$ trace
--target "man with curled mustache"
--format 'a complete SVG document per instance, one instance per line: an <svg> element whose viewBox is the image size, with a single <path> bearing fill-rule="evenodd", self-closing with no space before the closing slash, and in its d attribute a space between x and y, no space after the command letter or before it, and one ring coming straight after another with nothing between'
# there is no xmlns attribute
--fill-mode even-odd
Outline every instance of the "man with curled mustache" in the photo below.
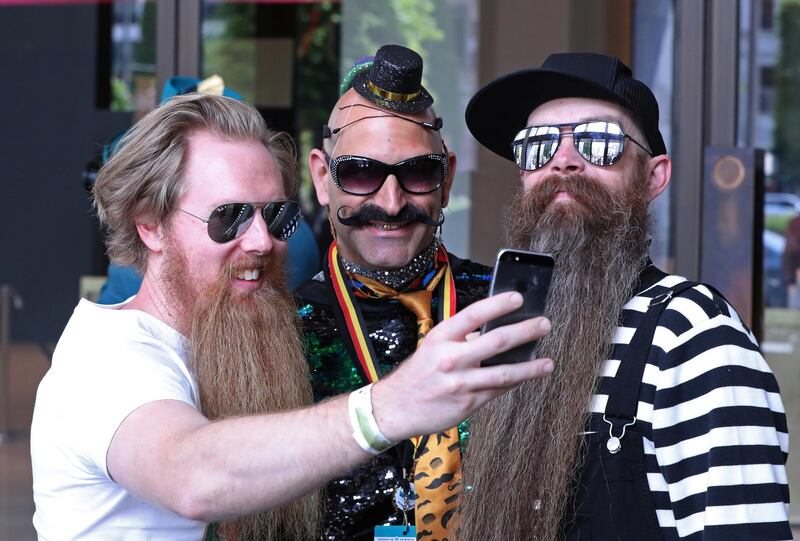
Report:
<svg viewBox="0 0 800 541"><path fill-rule="evenodd" d="M306 338L306 348L316 399L342 393L387 376L403 359L427 342L426 334L461 309L486 296L492 269L448 254L435 231L443 220L442 208L446 207L456 168L456 156L447 149L441 134L442 121L432 109L433 99L422 84L422 59L415 51L396 45L385 45L373 57L357 63L342 85L342 93L323 131L323 146L311 152L308 159L319 202L328 208L335 239L320 275L296 290ZM448 538L461 490L461 440L466 434L463 424L437 432L419 434L328 485L324 540L370 540L380 536L430 540Z"/></svg>

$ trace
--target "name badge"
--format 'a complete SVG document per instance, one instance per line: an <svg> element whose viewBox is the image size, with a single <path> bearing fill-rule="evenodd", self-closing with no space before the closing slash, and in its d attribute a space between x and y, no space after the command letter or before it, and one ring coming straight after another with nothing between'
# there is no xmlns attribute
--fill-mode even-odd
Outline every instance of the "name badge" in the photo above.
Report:
<svg viewBox="0 0 800 541"><path fill-rule="evenodd" d="M393 541L416 540L416 531L415 526L391 525L383 525L374 527L374 541Z"/></svg>

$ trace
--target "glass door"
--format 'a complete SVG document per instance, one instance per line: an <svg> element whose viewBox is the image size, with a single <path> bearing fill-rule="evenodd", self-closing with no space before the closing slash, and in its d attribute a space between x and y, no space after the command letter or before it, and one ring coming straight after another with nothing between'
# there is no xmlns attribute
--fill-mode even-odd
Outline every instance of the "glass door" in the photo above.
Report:
<svg viewBox="0 0 800 541"><path fill-rule="evenodd" d="M740 5L740 23L739 62L740 84L738 126L738 145L765 149L765 190L763 242L764 288L764 336L761 344L762 350L780 385L790 435L796 435L800 429L800 122L800 96L797 92L800 82L800 58L796 55L800 44L800 3L788 0L741 0ZM800 463L796 445L790 446L790 455L787 463L790 491L792 498L790 515L797 534L800 523Z"/></svg>

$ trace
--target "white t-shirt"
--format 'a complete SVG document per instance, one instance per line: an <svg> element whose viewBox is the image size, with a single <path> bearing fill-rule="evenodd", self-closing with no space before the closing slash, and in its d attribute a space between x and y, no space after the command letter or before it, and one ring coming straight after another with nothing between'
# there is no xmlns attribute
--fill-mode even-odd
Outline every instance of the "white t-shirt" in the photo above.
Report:
<svg viewBox="0 0 800 541"><path fill-rule="evenodd" d="M102 306L81 299L54 351L52 366L38 388L31 432L31 448L34 498L36 506L33 522L40 540L100 539L107 540L199 540L204 536L205 523L190 520L135 497L112 480L107 470L106 455L113 436L124 419L139 406L158 400L179 400L198 408L198 395L195 383L186 365L186 341L178 332L159 320L141 311L118 309L122 305Z"/></svg>

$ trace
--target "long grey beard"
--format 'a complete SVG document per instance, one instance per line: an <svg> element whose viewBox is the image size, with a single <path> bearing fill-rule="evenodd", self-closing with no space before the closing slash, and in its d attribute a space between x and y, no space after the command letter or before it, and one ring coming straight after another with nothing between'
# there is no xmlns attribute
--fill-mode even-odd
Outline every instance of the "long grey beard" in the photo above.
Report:
<svg viewBox="0 0 800 541"><path fill-rule="evenodd" d="M649 227L644 187L631 187L622 194L597 192L597 182L580 178L571 180L576 194L589 194L588 200L576 199L590 208L588 212L573 203L548 206L552 193L517 195L509 210L509 245L555 255L556 265L546 312L553 324L552 333L540 341L537 356L553 358L556 366L550 377L527 383L486 405L471 420L471 434L464 464L464 481L474 489L465 496L459 517L458 540L501 540L530 538L556 540L583 455L580 433L585 430L602 363L610 353L612 336L622 308L632 294L639 274L646 267ZM559 180L549 190L559 190Z"/></svg>

